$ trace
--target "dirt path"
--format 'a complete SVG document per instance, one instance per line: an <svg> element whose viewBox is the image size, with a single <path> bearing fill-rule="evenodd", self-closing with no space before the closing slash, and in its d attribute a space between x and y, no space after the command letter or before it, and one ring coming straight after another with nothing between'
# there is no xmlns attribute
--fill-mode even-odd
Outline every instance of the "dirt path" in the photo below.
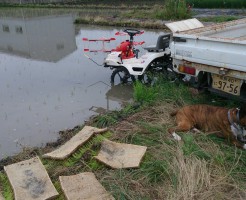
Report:
<svg viewBox="0 0 246 200"><path fill-rule="evenodd" d="M201 17L218 16L234 16L245 17L246 15L246 14L245 10L241 9L201 9L193 8L192 10L194 13L194 17Z"/></svg>

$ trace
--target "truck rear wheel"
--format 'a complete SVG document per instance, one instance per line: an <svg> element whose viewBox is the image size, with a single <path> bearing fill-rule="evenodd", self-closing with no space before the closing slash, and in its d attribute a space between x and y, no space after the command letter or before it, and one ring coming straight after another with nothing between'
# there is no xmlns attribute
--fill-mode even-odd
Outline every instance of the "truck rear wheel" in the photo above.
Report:
<svg viewBox="0 0 246 200"><path fill-rule="evenodd" d="M121 84L125 84L130 83L135 81L135 77L129 73L127 69L124 67L118 67L120 68L116 68L113 72L111 76L111 84L116 85Z"/></svg>

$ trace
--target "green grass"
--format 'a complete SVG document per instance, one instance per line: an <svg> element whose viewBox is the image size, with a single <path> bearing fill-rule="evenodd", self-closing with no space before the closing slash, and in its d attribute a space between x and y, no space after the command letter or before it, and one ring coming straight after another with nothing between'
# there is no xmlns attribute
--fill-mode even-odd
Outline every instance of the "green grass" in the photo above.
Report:
<svg viewBox="0 0 246 200"><path fill-rule="evenodd" d="M165 5L164 10L158 13L157 11L157 15L158 14L160 19L186 19L191 17L191 14L187 7L187 5L186 0L167 0L165 1Z"/></svg>
<svg viewBox="0 0 246 200"><path fill-rule="evenodd" d="M14 195L9 181L8 180L7 175L1 172L0 173L0 185L2 185L2 188L0 188L1 189L0 191L2 191L2 194L6 200L10 200L14 199Z"/></svg>
<svg viewBox="0 0 246 200"><path fill-rule="evenodd" d="M191 12L187 9L187 5L185 0L167 0L162 2L164 3L163 4L155 5L146 10L138 9L133 9L122 13L121 16L125 18L148 19L153 19L168 20L172 19L173 20L182 19L186 19L191 17Z"/></svg>
<svg viewBox="0 0 246 200"><path fill-rule="evenodd" d="M91 120L91 125L97 127L101 128L111 126L115 124L119 121L136 112L137 107L129 104L122 109L121 110L117 110L109 112L106 114L96 116L95 118Z"/></svg>
<svg viewBox="0 0 246 200"><path fill-rule="evenodd" d="M135 179L141 179L142 177L150 184L157 184L162 182L163 183L169 176L170 167L168 161L164 159L155 159L151 154L147 154L145 157L147 158L142 162L140 170L134 172L133 177Z"/></svg>
<svg viewBox="0 0 246 200"><path fill-rule="evenodd" d="M125 18L129 18L129 19L134 17L136 19L148 19L153 18L152 10L150 9L151 10L147 10L131 9L133 10L126 11L121 13L121 16Z"/></svg>
<svg viewBox="0 0 246 200"><path fill-rule="evenodd" d="M181 105L185 103L186 104L208 104L217 106L232 107L237 107L240 105L240 101L236 99L232 99L230 100L223 98L220 97L213 93L211 93L205 92L198 95L196 95L192 94L190 90L193 86L183 84L183 83L178 81L178 80L174 82L171 82L160 76L153 86L146 85L138 86L139 91L137 92L141 94L147 91L145 90L149 90L153 92L150 92L158 95L156 97L155 95L155 100L160 101L168 101L175 102ZM135 89L134 92L136 92Z"/></svg>
<svg viewBox="0 0 246 200"><path fill-rule="evenodd" d="M176 102L181 105L185 103L184 102L193 104L206 102L208 100L206 95L199 95L194 97L189 91L189 87L185 85L178 82L172 83L169 82L164 79L159 78L157 82L153 85L145 85L140 82L136 82L134 86L134 100L138 102L142 102L149 103L155 102L158 98L159 101L172 101Z"/></svg>
<svg viewBox="0 0 246 200"><path fill-rule="evenodd" d="M204 17L200 18L201 21L206 22L214 22L218 23L230 21L239 19L239 17L235 16L212 16L210 17Z"/></svg>
<svg viewBox="0 0 246 200"><path fill-rule="evenodd" d="M145 103L149 103L153 102L157 98L158 92L157 87L149 87L145 85L138 81L134 84L134 97L135 101L142 103L145 102Z"/></svg>

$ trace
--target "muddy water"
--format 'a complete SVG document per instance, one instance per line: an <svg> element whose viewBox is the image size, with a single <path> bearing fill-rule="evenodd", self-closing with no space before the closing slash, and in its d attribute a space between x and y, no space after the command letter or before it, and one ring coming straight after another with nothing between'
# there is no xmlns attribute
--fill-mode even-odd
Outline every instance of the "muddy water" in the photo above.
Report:
<svg viewBox="0 0 246 200"><path fill-rule="evenodd" d="M77 125L82 123L92 115L105 110L120 109L124 103L132 100L132 86L123 87L121 86L111 87L110 80L111 70L97 65L84 56L83 48L102 48L102 43L98 42L93 43L93 44L82 42L83 37L93 38L112 37L116 31L119 31L123 29L97 27L93 26L75 27L73 23L74 17L68 14L55 15L32 17L21 17L1 16L0 21L0 115L0 159L19 152L24 146L41 146L48 142L57 140L58 132L65 129L72 128ZM144 35L138 37L138 41L145 40L147 45L154 44L160 32L154 32L146 31ZM103 60L106 55L102 53L90 53L89 55L97 64L102 64ZM105 48L113 48L126 38L121 36L115 41L109 44L105 44Z"/></svg>

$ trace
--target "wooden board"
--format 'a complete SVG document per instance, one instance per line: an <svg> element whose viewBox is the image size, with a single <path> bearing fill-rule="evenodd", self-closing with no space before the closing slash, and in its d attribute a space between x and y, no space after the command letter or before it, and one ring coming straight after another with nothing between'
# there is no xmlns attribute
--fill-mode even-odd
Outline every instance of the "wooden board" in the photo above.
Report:
<svg viewBox="0 0 246 200"><path fill-rule="evenodd" d="M66 158L70 155L77 149L93 136L94 134L101 133L107 131L107 128L101 129L89 126L85 126L82 130L73 137L67 142L63 145L61 146L57 149L52 152L48 153L43 155L44 158L49 158L61 160Z"/></svg>
<svg viewBox="0 0 246 200"><path fill-rule="evenodd" d="M0 200L4 200L4 198L0 190Z"/></svg>
<svg viewBox="0 0 246 200"><path fill-rule="evenodd" d="M113 168L134 168L139 167L141 161L146 151L147 147L129 144L125 144L113 142L105 139L102 143L101 149L99 153L95 158L99 161Z"/></svg>
<svg viewBox="0 0 246 200"><path fill-rule="evenodd" d="M99 182L96 178L94 174L90 172L86 172L80 174L69 176L60 176L59 178L61 185L63 191L67 199L68 200L112 200L114 199L112 195L108 193L105 189Z"/></svg>
<svg viewBox="0 0 246 200"><path fill-rule="evenodd" d="M6 166L4 168L12 187L14 192L15 200L42 200L49 199L53 198L58 195L58 193L55 188L51 181L45 168L38 157L37 157L17 163Z"/></svg>

